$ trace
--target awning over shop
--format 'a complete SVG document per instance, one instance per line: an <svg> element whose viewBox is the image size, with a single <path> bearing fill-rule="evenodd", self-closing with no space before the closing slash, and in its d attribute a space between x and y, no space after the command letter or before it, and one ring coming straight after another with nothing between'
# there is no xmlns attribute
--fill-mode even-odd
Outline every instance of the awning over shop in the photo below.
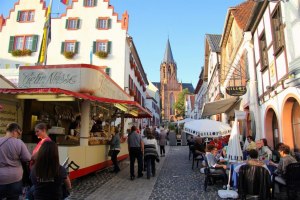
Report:
<svg viewBox="0 0 300 200"><path fill-rule="evenodd" d="M113 99L101 97L97 97L89 94L83 93L75 92L68 90L57 88L31 88L29 89L0 89L0 94L10 94L14 95L19 99L34 99L40 101L74 101L76 97L76 99L83 99L97 102L105 106L105 105L109 106L113 105L117 108L125 112L125 117L140 118L148 118L152 117L151 113L150 113L144 108L135 101Z"/></svg>
<svg viewBox="0 0 300 200"><path fill-rule="evenodd" d="M205 103L204 106L202 114L203 117L227 112L238 100L239 102L239 97L232 97L234 98L229 98L224 100L220 100L208 103Z"/></svg>

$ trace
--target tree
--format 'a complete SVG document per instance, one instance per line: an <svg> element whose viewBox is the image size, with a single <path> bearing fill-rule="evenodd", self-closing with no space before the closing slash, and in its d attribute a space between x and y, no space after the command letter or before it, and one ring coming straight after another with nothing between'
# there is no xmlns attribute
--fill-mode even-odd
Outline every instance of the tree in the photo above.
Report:
<svg viewBox="0 0 300 200"><path fill-rule="evenodd" d="M181 117L179 116L184 117L185 115L185 98L186 94L190 93L189 92L187 88L185 88L182 92L178 94L178 96L177 100L173 106L176 111L176 117Z"/></svg>

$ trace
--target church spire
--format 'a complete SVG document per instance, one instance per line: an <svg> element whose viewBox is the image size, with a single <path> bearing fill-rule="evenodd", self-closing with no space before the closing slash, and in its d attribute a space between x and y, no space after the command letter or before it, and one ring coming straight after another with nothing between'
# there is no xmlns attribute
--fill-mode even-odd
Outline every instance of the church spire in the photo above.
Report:
<svg viewBox="0 0 300 200"><path fill-rule="evenodd" d="M170 63L175 63L173 57L171 48L169 40L169 38L168 38L165 52L163 62Z"/></svg>

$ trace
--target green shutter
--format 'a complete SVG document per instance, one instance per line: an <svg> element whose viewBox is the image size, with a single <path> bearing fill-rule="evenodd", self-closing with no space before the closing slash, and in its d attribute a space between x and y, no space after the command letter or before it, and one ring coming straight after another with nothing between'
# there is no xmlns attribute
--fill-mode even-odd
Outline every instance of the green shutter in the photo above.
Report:
<svg viewBox="0 0 300 200"><path fill-rule="evenodd" d="M17 22L21 21L20 20L20 17L21 11L18 11L17 16Z"/></svg>
<svg viewBox="0 0 300 200"><path fill-rule="evenodd" d="M98 27L99 19L97 17L96 22L96 29L98 29Z"/></svg>
<svg viewBox="0 0 300 200"><path fill-rule="evenodd" d="M62 42L61 47L61 54L63 54L65 50L65 42Z"/></svg>
<svg viewBox="0 0 300 200"><path fill-rule="evenodd" d="M94 41L93 44L93 53L96 53L96 41Z"/></svg>
<svg viewBox="0 0 300 200"><path fill-rule="evenodd" d="M108 19L108 29L111 29L111 19Z"/></svg>
<svg viewBox="0 0 300 200"><path fill-rule="evenodd" d="M37 50L38 36L39 35L33 35L33 40L31 50L32 52L36 52Z"/></svg>
<svg viewBox="0 0 300 200"><path fill-rule="evenodd" d="M65 28L68 29L68 19L66 19Z"/></svg>
<svg viewBox="0 0 300 200"><path fill-rule="evenodd" d="M14 36L10 36L9 45L8 52L11 53L14 48L14 41L15 37Z"/></svg>
<svg viewBox="0 0 300 200"><path fill-rule="evenodd" d="M106 73L109 77L110 75L110 68L108 66L105 70Z"/></svg>
<svg viewBox="0 0 300 200"><path fill-rule="evenodd" d="M107 46L107 53L111 53L111 41L108 41Z"/></svg>
<svg viewBox="0 0 300 200"><path fill-rule="evenodd" d="M75 52L77 55L79 47L79 42L76 42L75 45Z"/></svg>
<svg viewBox="0 0 300 200"><path fill-rule="evenodd" d="M94 6L97 6L97 0L94 0Z"/></svg>
<svg viewBox="0 0 300 200"><path fill-rule="evenodd" d="M83 0L83 6L86 6L86 0Z"/></svg>
<svg viewBox="0 0 300 200"><path fill-rule="evenodd" d="M80 27L80 21L82 20L78 19L77 20L77 29L81 28Z"/></svg>

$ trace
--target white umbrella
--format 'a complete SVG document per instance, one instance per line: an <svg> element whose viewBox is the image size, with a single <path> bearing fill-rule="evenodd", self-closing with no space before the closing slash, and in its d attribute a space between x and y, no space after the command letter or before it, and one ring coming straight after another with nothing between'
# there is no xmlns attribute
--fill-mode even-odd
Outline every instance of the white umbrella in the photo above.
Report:
<svg viewBox="0 0 300 200"><path fill-rule="evenodd" d="M195 120L190 118L185 118L185 119L177 121L177 122L175 123L180 124L192 121L193 120Z"/></svg>
<svg viewBox="0 0 300 200"><path fill-rule="evenodd" d="M231 128L228 124L221 122L213 120L205 119L201 119L199 120L195 120L188 122L185 123L184 127L184 131L189 134L196 136L205 137L218 137L228 135L230 134Z"/></svg>
<svg viewBox="0 0 300 200"><path fill-rule="evenodd" d="M242 160L243 156L242 149L241 149L239 136L240 134L239 130L238 123L237 119L235 119L230 136L227 150L226 154L229 161L230 162L238 161Z"/></svg>

